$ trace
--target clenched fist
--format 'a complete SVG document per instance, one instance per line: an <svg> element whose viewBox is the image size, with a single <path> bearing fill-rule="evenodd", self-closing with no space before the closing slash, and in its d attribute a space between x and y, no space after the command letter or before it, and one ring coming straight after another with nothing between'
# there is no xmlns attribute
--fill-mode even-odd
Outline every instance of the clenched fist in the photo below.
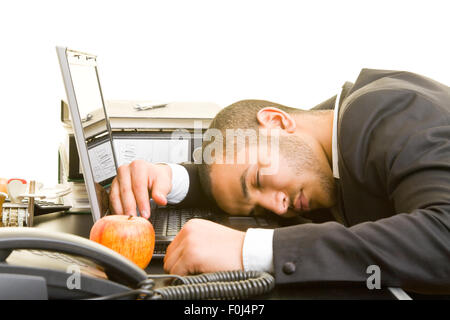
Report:
<svg viewBox="0 0 450 320"><path fill-rule="evenodd" d="M201 219L192 219L187 222L169 246L168 246L164 260L164 270L169 273L182 275L231 270L243 270L242 251L245 236L245 232L238 231L210 221Z"/></svg>

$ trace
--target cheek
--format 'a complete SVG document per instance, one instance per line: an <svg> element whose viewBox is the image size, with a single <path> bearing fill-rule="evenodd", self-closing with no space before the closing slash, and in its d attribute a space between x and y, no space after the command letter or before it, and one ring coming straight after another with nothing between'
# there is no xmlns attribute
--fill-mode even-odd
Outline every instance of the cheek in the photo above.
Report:
<svg viewBox="0 0 450 320"><path fill-rule="evenodd" d="M270 175L262 175L261 178L261 183L265 188L284 189L291 184L296 181L294 173L286 166L285 167L281 167L276 174Z"/></svg>

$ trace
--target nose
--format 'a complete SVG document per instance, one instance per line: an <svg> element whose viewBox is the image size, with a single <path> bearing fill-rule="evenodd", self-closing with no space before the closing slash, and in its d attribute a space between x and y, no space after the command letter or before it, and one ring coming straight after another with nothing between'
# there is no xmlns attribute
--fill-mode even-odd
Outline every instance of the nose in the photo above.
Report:
<svg viewBox="0 0 450 320"><path fill-rule="evenodd" d="M273 212L279 215L282 215L286 213L288 209L289 205L289 199L287 195L283 192L279 191L275 191L270 194L264 193L266 194L261 194L261 197L258 202L260 206Z"/></svg>

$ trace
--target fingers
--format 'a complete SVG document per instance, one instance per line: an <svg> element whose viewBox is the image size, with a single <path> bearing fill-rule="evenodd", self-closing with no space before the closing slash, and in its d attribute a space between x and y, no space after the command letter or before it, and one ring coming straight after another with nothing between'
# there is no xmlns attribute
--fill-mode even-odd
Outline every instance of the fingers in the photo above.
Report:
<svg viewBox="0 0 450 320"><path fill-rule="evenodd" d="M152 193L151 191L152 199L159 205L166 205L167 203L167 194L170 192L171 188L171 182L166 175L162 174L160 174L152 181Z"/></svg>
<svg viewBox="0 0 450 320"><path fill-rule="evenodd" d="M147 178L149 175L149 167L142 162L135 162L130 165L131 185L132 189L136 202L138 208L142 216L147 219L150 218L151 209L150 208L150 202L148 190L149 188L149 179Z"/></svg>
<svg viewBox="0 0 450 320"><path fill-rule="evenodd" d="M116 177L113 181L110 192L110 200L113 212L117 214L123 214L137 216L136 206L138 208L142 216L148 219L151 213L149 189L153 200L159 205L167 205L167 194L171 191L172 185L172 172L170 166L166 165L156 165L140 160L136 160L130 164L119 166Z"/></svg>
<svg viewBox="0 0 450 320"><path fill-rule="evenodd" d="M188 269L187 269L185 264L182 259L179 259L175 264L171 270L170 269L170 274L174 274L182 276L186 276L186 275L190 274Z"/></svg>
<svg viewBox="0 0 450 320"><path fill-rule="evenodd" d="M195 239L193 242L192 236L196 234L196 230L199 226L198 221L200 219L192 219L186 223L174 239L167 248L164 260L164 271L171 274L186 275L196 272L191 268L195 267L191 263L193 257L195 261Z"/></svg>
<svg viewBox="0 0 450 320"><path fill-rule="evenodd" d="M110 204L112 212L112 213L117 214L123 214L123 210L120 197L119 184L118 179L114 178L112 182L109 196L110 198Z"/></svg>
<svg viewBox="0 0 450 320"><path fill-rule="evenodd" d="M175 245L174 247L173 243L167 248L166 253L164 259L164 271L167 273L171 273L171 274L175 273L174 270L174 266L178 265L178 271L180 268L179 261L182 260L181 258L183 251L183 246L179 246Z"/></svg>
<svg viewBox="0 0 450 320"><path fill-rule="evenodd" d="M127 165L119 167L117 176L119 184L119 190L121 202L123 210L123 214L128 215L137 216L136 207L136 201L135 197L133 193L132 184L129 165L128 167Z"/></svg>

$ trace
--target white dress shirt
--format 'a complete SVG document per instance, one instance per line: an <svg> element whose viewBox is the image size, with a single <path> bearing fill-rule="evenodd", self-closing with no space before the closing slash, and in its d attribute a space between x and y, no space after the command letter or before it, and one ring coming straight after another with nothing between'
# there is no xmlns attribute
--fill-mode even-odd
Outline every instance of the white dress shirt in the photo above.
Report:
<svg viewBox="0 0 450 320"><path fill-rule="evenodd" d="M242 258L245 271L262 271L274 273L273 258L273 229L249 228L246 233L243 246ZM168 164L172 169L172 189L167 198L169 203L174 204L181 202L185 197L189 189L189 176L186 169L183 166L175 164ZM341 90L337 96L335 104L333 123L332 140L332 152L333 176L339 179L337 148L337 125Z"/></svg>
<svg viewBox="0 0 450 320"><path fill-rule="evenodd" d="M172 188L167 196L167 200L168 204L177 204L181 202L186 196L189 189L190 182L189 177L187 170L183 166L176 164L168 163L164 163L171 167L172 173Z"/></svg>

